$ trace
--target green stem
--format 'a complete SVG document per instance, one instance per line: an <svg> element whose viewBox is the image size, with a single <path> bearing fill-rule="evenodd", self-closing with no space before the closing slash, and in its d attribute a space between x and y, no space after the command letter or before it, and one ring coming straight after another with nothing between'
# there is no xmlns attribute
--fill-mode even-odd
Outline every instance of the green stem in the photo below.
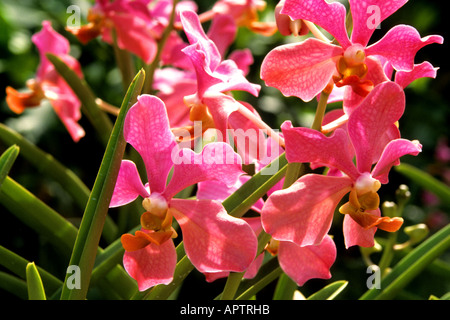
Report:
<svg viewBox="0 0 450 320"><path fill-rule="evenodd" d="M23 300L26 300L28 296L27 284L24 280L14 276L5 272L0 271L0 288L15 295L17 297Z"/></svg>
<svg viewBox="0 0 450 320"><path fill-rule="evenodd" d="M112 32L113 38L113 45L115 56L116 61L122 76L122 83L125 91L131 83L136 72L135 68L133 64L133 60L130 52L119 48L117 42L117 38L115 30L113 28Z"/></svg>
<svg viewBox="0 0 450 320"><path fill-rule="evenodd" d="M34 262L31 262L27 264L26 269L26 276L28 292L28 296L29 300L46 300L46 296L44 288L41 277L38 271Z"/></svg>
<svg viewBox="0 0 450 320"><path fill-rule="evenodd" d="M389 273L382 279L380 284L381 290L375 289L370 289L359 298L362 300L387 300L392 299L413 279L418 275L437 258L447 250L450 248L450 224L434 234L413 250L395 265Z"/></svg>
<svg viewBox="0 0 450 320"><path fill-rule="evenodd" d="M0 189L3 182L8 175L19 153L20 148L16 145L11 145L0 157Z"/></svg>
<svg viewBox="0 0 450 320"><path fill-rule="evenodd" d="M298 287L296 283L284 273L283 272L280 276L274 293L273 300L292 300L294 292Z"/></svg>
<svg viewBox="0 0 450 320"><path fill-rule="evenodd" d="M242 280L243 276L246 272L235 273L237 272L231 272L227 279L224 289L221 296L221 300L233 300L235 296L237 290Z"/></svg>
<svg viewBox="0 0 450 320"><path fill-rule="evenodd" d="M75 265L79 267L81 271L80 279L81 289L71 289L65 285L62 291L61 300L71 299L85 299L88 289L100 238L103 228L109 205L125 149L126 145L123 135L123 126L126 114L131 106L136 102L137 96L141 91L144 79L144 72L140 71L130 86L122 104L121 109L112 132L92 191L86 207L75 244L72 253L70 265ZM67 274L65 284L68 280L69 276Z"/></svg>
<svg viewBox="0 0 450 320"><path fill-rule="evenodd" d="M162 52L167 41L172 31L176 15L176 7L179 1L180 0L172 0L172 9L168 25L165 29L161 37L158 42L158 46L156 54L154 59L151 64L146 66L145 71L147 75L145 84L144 85L143 93L147 93L149 94L153 91L152 87L153 87L154 74L159 65L160 60Z"/></svg>

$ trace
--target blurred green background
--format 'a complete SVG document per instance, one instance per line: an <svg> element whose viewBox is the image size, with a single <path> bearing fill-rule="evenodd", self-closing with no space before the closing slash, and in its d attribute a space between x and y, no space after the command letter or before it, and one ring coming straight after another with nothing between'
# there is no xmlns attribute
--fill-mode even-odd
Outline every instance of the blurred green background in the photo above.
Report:
<svg viewBox="0 0 450 320"><path fill-rule="evenodd" d="M115 64L114 55L111 47L97 39L84 46L63 29L71 13L66 11L70 5L80 6L83 24L92 1L65 1L1 0L0 5L0 121L14 129L75 172L89 187L93 185L104 151L89 122L84 117L80 122L86 131L86 137L74 143L48 103L44 102L41 107L25 111L22 115L16 115L10 111L5 102L5 87L11 86L17 89L24 88L26 80L34 77L39 61L37 51L31 41L31 36L40 29L42 20L51 20L54 28L71 41L71 54L80 61L86 80L97 96L114 105L120 105L123 95L120 73ZM403 138L419 140L423 145L423 152L417 157L404 157L402 161L422 169L448 184L450 177L448 161L443 161L436 157L436 149L439 142L446 144L448 138L449 102L449 48L445 40L443 45L432 44L421 49L416 57L416 64L427 60L439 69L437 79L420 79L406 89L406 111L399 124ZM231 49L251 48L255 61L248 77L250 81L263 85L259 99L243 94L239 98L245 99L259 110L264 120L277 130L283 121L289 119L297 125L308 126L314 114L315 103L305 103L298 99L284 97L275 89L265 87L259 77L261 61L270 50L280 44L298 39L276 35L268 37L253 34L245 29L240 29L236 41ZM44 239L18 220L0 205L0 244L45 268L59 277L63 277L68 257L62 256ZM404 213L405 226L425 222L433 232L449 222L449 208L427 194L421 187L413 183L393 170L390 176L390 184L383 187L380 195L383 201L393 201L395 192L400 184L407 184L412 192L412 197ZM379 40L393 25L406 24L414 26L422 36L438 34L448 39L447 12L442 1L412 0L381 24L381 28L374 33L371 41ZM332 229L338 248L338 258L331 270L333 277L330 281L320 280L310 280L301 290L306 296L332 281L343 279L349 280L350 284L339 298L346 299L357 299L366 289L367 273L358 248L344 249L341 233L341 223L338 216ZM16 180L56 210L77 224L82 214L61 186L37 172L35 168L19 157L10 174ZM402 297L427 299L431 294L438 296L450 291L450 282L441 280L438 274L428 271L406 288ZM212 284L206 284L201 275L194 272L187 280L180 294L189 294L183 290L195 284L207 298L212 298L222 290L224 282L220 280ZM271 0L261 18L273 22L272 12L277 1ZM201 12L211 8L212 1L196 1ZM260 298L270 298L271 285L260 294ZM0 153L8 147L0 142ZM448 254L442 258L449 260ZM1 292L9 298L9 293ZM377 235L384 236L380 230Z"/></svg>

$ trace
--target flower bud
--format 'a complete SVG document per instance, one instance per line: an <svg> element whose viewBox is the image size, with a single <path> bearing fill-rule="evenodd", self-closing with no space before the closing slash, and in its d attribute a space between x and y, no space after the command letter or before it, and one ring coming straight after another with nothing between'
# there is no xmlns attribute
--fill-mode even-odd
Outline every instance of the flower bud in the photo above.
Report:
<svg viewBox="0 0 450 320"><path fill-rule="evenodd" d="M425 239L429 232L428 226L422 223L417 225L409 226L404 228L404 232L409 236L411 245L416 244L420 242Z"/></svg>

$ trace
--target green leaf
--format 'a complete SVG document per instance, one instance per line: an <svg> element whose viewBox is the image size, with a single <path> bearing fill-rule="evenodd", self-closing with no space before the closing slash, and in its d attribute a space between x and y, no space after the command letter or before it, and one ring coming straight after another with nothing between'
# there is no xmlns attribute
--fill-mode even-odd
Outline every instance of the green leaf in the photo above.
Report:
<svg viewBox="0 0 450 320"><path fill-rule="evenodd" d="M11 168L17 157L19 153L20 148L18 146L14 145L10 147L0 156L0 189L1 187L3 182L8 175Z"/></svg>
<svg viewBox="0 0 450 320"><path fill-rule="evenodd" d="M5 143L12 146L17 145L20 149L20 155L30 163L42 174L53 179L60 184L61 187L71 195L73 199L80 209L84 209L90 194L90 190L83 182L73 171L66 167L58 161L50 154L40 149L17 132L10 128L0 123L0 139ZM117 236L117 227L113 221L113 220L108 217L105 227L104 234L105 239L110 242Z"/></svg>
<svg viewBox="0 0 450 320"><path fill-rule="evenodd" d="M27 265L31 262L11 251L7 249L0 245L0 264L7 269L23 279L26 279L26 271ZM62 286L62 281L57 278L45 270L41 268L37 267L43 283L46 289L47 294L51 294L57 290Z"/></svg>
<svg viewBox="0 0 450 320"><path fill-rule="evenodd" d="M124 99L105 152L96 180L86 207L75 244L72 253L70 265L75 265L79 267L81 271L81 289L70 289L65 285L61 295L61 299L85 299L88 290L91 274L93 268L99 241L109 207L110 201L118 174L126 145L123 135L123 125L125 121L125 117L129 109L136 101L138 95L141 91L144 79L144 72L142 69L136 76L130 86ZM66 283L69 276L66 276Z"/></svg>
<svg viewBox="0 0 450 320"><path fill-rule="evenodd" d="M37 269L34 262L31 262L27 264L26 269L26 276L29 300L46 300L46 296L41 278Z"/></svg>
<svg viewBox="0 0 450 320"><path fill-rule="evenodd" d="M348 281L344 280L340 280L332 283L326 286L308 297L307 300L332 300L344 290L348 284Z"/></svg>
<svg viewBox="0 0 450 320"><path fill-rule="evenodd" d="M113 127L108 115L99 108L96 102L96 97L84 79L81 78L58 57L49 53L45 55L54 66L56 70L64 79L71 88L81 102L81 109L84 115L85 115L96 130L102 142L107 145Z"/></svg>
<svg viewBox="0 0 450 320"><path fill-rule="evenodd" d="M450 189L447 185L440 181L435 178L429 174L415 167L408 164L403 163L393 168L397 171L407 177L425 189L430 191L436 195L441 201L447 205L450 205Z"/></svg>
<svg viewBox="0 0 450 320"><path fill-rule="evenodd" d="M380 289L370 289L359 298L362 300L388 300L393 298L413 279L417 276L429 265L449 248L450 248L450 224L449 224L431 236L399 261L385 277L381 280Z"/></svg>

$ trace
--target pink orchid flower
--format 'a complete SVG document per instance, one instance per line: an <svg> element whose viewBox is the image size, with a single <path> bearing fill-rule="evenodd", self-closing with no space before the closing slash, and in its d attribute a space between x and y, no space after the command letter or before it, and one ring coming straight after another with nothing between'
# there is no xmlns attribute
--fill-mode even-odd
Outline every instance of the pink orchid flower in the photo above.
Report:
<svg viewBox="0 0 450 320"><path fill-rule="evenodd" d="M235 90L243 90L257 96L261 87L255 84L251 84L245 77L243 73L232 60L223 60L219 50L215 44L205 33L201 25L197 14L192 11L185 11L181 13L181 21L186 35L190 44L182 50L191 60L196 74L197 82L197 92L184 98L185 102L191 109L190 117L192 121L201 121L203 130L210 128L215 128L221 132L224 136L227 125L227 120L230 113L238 110L240 104L229 95L225 93Z"/></svg>
<svg viewBox="0 0 450 320"><path fill-rule="evenodd" d="M188 149L179 149L170 128L165 107L162 101L155 96L141 95L134 106L128 112L124 126L125 140L137 150L144 162L149 183L144 185L141 180L135 164L128 160L123 160L109 207L121 206L133 201L140 196L144 199L142 203L145 211L141 218L141 229L134 234L124 234L121 239L125 250L123 263L126 270L138 283L139 290L144 290L157 284L167 284L172 281L176 260L176 252L172 238L177 237L177 233L172 227L172 218L176 219L181 228L186 255L197 269L202 272L243 271L250 265L256 255L257 243L256 237L250 226L243 220L229 216L220 202L213 200L190 200L173 198L177 193L189 186L205 180L218 179L229 185L233 184L242 173L240 157L225 143L207 144L199 155ZM173 170L170 181L166 184L170 170Z"/></svg>
<svg viewBox="0 0 450 320"><path fill-rule="evenodd" d="M291 241L301 246L320 244L330 228L336 206L346 194L350 192L349 202L340 208L340 212L345 214L344 223L344 234L346 246L358 245L363 246L374 246L373 236L378 228L392 232L398 230L404 221L400 218L380 217L378 189L388 181L388 174L392 166L398 164L400 157L407 154L416 155L421 151L421 146L418 142L398 138L386 143L386 139L379 139L400 118L404 111L405 101L404 93L401 87L393 82L385 82L374 88L359 107L355 109L349 117L346 131L339 128L329 137L315 130L307 128L293 128L289 120L281 126L286 142L286 157L289 162L309 162L330 167L342 173L331 175L307 174L298 179L291 187L273 193L266 202L261 214L264 230L277 240ZM356 166L352 161L356 154Z"/></svg>
<svg viewBox="0 0 450 320"><path fill-rule="evenodd" d="M441 44L444 39L440 36L434 35L422 38L414 27L403 25L398 25L389 30L384 37L377 42L370 45L368 43L377 25L368 22L372 18L368 9L372 6L376 6L380 12L378 24L400 8L407 0L388 2L377 0L349 0L353 23L354 24L350 40L345 27L346 11L345 6L338 2L328 3L323 0L286 0L281 13L289 16L294 20L305 20L316 24L330 33L340 45L335 45L321 39L310 38L300 43L289 44L280 46L271 51L264 59L261 69L261 78L270 86L277 87L285 96L296 96L308 102L325 89L330 90L330 83L338 86L351 85L354 91L364 96L373 88L373 83L365 77L368 72L369 64L374 63L371 59L380 56L387 60L396 71L411 71L414 67L414 58L417 51L428 44L435 43Z"/></svg>
<svg viewBox="0 0 450 320"><path fill-rule="evenodd" d="M81 117L80 107L81 103L78 98L62 77L58 74L53 65L47 58L45 54L50 53L57 56L61 59L82 79L83 76L79 62L69 54L70 46L69 41L53 29L49 21L44 21L42 30L32 36L32 41L36 46L39 52L40 58L40 63L35 78L27 81L27 87L31 90L28 92L19 92L11 87L6 88L7 97L6 100L8 105L13 112L20 114L27 108L40 106L42 99L48 99L56 113L67 129L72 138L76 142L80 140L86 133L78 123Z"/></svg>
<svg viewBox="0 0 450 320"><path fill-rule="evenodd" d="M137 1L125 0L118 0L114 1L104 0L97 0L95 5L90 9L87 18L89 24L79 27L67 27L66 29L73 34L84 44L101 35L103 41L112 44L115 36L117 40L117 44L119 48L133 53L144 61L144 63L150 63L154 60L157 50L157 43L168 24L173 5L172 1L168 0L158 1L150 6L150 0ZM177 7L183 8L196 9L195 3L191 1L181 1Z"/></svg>
<svg viewBox="0 0 450 320"><path fill-rule="evenodd" d="M280 241L271 239L266 246L264 251L256 258L246 271L244 275L245 280L255 277L264 260L264 254L267 250L272 256L277 256L280 266L284 272L300 286L310 279L316 278L327 279L331 278L330 269L336 258L336 247L334 241L327 235L319 245L301 246L289 241ZM206 181L198 183L197 199L215 199L223 201L234 192L236 192L251 177L247 175L242 175L238 181L232 186L228 186L219 181ZM261 218L259 216L255 217L242 218L250 224L257 235L262 231ZM228 276L229 272L224 272L220 273L206 273L205 276L208 282ZM256 213L260 214L265 202L261 198L250 208ZM267 192L269 196L274 192L282 189L283 179ZM260 169L260 165L256 165L256 170ZM272 144L277 144L273 140Z"/></svg>
<svg viewBox="0 0 450 320"><path fill-rule="evenodd" d="M167 108L171 127L176 128L193 126L190 117L190 109L184 104L184 97L195 94L197 90L197 82L196 73L190 58L181 50L190 44L185 43L177 33L172 33L172 40L164 48L161 59L163 63L164 67L156 70L154 78L154 83L153 87L158 91L156 95L163 100ZM231 17L226 15L219 15L214 17L208 30L207 36L216 46L221 56L225 57L227 51L235 38L237 30L236 25ZM236 65L245 75L249 72L249 67L253 62L253 58L250 50L235 50L229 54L228 58L236 63Z"/></svg>

